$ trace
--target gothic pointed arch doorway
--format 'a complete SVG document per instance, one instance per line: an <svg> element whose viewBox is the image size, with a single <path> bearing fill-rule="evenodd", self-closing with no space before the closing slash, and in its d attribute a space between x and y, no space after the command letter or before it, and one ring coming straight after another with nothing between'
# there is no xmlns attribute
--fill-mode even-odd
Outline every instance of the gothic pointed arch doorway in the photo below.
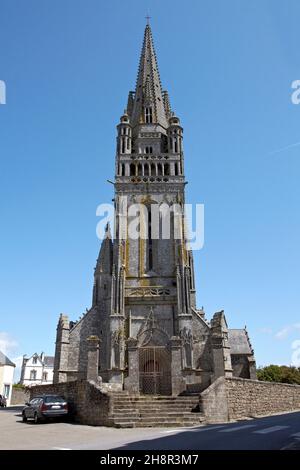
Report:
<svg viewBox="0 0 300 470"><path fill-rule="evenodd" d="M139 348L139 376L140 382L139 386L141 394L164 395L170 395L172 391L171 382L171 356L167 347L163 346L154 346L148 345Z"/></svg>

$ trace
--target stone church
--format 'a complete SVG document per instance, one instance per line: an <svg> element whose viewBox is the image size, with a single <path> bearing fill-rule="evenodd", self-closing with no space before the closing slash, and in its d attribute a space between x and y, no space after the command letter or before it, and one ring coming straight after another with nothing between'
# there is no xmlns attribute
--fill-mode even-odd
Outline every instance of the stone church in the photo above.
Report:
<svg viewBox="0 0 300 470"><path fill-rule="evenodd" d="M215 313L209 322L205 316L204 310L196 307L196 298L193 255L186 242L184 217L177 217L181 235L176 237L172 229L168 238L162 236L161 230L155 238L152 207L183 207L185 200L185 183L183 141L183 131L179 118L172 110L168 93L162 88L150 25L146 24L135 91L129 91L127 107L117 126L117 143L115 169L114 193L115 216L113 237L107 226L94 273L92 307L77 321L70 321L68 316L61 314L58 322L54 370L54 383L84 379L97 381L109 390L116 391L125 390L134 394L177 395L191 391L202 391L220 376L230 377L257 378L254 355L246 329L229 329L223 311ZM140 212L140 232L138 237L128 236L131 205L142 205L146 210ZM124 212L124 200L128 204ZM173 215L171 227L175 224Z"/></svg>

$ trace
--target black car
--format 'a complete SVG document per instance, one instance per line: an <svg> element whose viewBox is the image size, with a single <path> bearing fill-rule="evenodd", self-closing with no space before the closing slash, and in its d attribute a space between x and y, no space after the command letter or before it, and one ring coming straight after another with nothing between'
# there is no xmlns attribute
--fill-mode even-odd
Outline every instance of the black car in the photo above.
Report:
<svg viewBox="0 0 300 470"><path fill-rule="evenodd" d="M36 424L41 421L44 421L50 418L59 417L67 417L69 412L68 404L64 397L57 395L44 395L37 397L33 398L29 403L26 403L24 408L22 412L22 418L23 422L27 422L27 419L33 419Z"/></svg>

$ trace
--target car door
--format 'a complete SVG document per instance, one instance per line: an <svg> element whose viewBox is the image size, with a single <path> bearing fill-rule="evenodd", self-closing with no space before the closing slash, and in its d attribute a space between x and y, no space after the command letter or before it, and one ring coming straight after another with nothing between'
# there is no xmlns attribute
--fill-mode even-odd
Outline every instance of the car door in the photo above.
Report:
<svg viewBox="0 0 300 470"><path fill-rule="evenodd" d="M36 397L29 402L29 405L25 412L27 418L33 418L34 416L35 405L38 401L38 399Z"/></svg>

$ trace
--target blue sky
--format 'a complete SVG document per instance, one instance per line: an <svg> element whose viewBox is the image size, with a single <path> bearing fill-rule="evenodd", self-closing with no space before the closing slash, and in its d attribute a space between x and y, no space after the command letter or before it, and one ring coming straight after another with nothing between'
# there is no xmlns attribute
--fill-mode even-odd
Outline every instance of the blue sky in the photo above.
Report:
<svg viewBox="0 0 300 470"><path fill-rule="evenodd" d="M224 309L230 326L238 328L247 325L259 365L271 363L291 364L293 341L300 339L299 296L300 256L299 244L300 234L299 195L300 145L290 145L300 142L300 107L291 103L291 82L300 78L299 31L300 6L298 1L254 0L159 1L41 0L0 0L0 79L6 82L8 103L0 106L0 203L1 225L0 263L0 346L13 358L42 351L53 355L57 319L60 312L68 313L74 320L90 305L94 267L100 243L96 236L96 208L99 203L111 201L113 188L105 180L114 176L115 127L126 104L128 91L134 88L146 14L149 10L163 87L169 90L172 106L181 118L184 129L185 163L188 203L205 203L205 246L195 254L198 306L204 306L209 320L215 311Z"/></svg>

